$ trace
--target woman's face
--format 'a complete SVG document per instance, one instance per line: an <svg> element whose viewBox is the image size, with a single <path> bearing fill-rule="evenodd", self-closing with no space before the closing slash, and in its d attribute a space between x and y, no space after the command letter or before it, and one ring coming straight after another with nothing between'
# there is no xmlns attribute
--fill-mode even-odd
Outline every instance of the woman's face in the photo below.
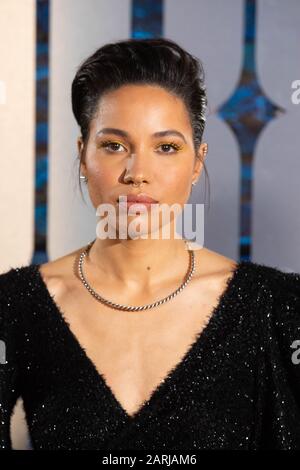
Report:
<svg viewBox="0 0 300 470"><path fill-rule="evenodd" d="M203 143L200 147L197 160L194 152L192 130L187 110L181 99L176 97L161 87L149 85L125 85L116 90L109 92L100 99L97 113L90 125L89 138L85 150L80 137L78 140L78 148L80 153L84 150L84 158L81 162L81 174L88 177L88 190L92 204L96 208L103 203L109 203L117 207L119 196L143 192L162 204L179 204L182 208L189 198L192 182L197 180L202 170ZM140 187L131 186L134 181L142 183ZM158 133L167 132L165 135Z"/></svg>

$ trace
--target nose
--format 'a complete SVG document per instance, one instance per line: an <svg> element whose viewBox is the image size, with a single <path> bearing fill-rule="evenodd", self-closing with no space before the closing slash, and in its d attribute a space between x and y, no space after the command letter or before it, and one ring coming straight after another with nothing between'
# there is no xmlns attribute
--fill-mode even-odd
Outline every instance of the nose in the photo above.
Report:
<svg viewBox="0 0 300 470"><path fill-rule="evenodd" d="M137 155L137 154L132 153L130 157L127 161L124 179L125 182L129 182L131 180L135 182L139 182L139 183L147 181L147 175L146 177L147 172L146 165L145 160L146 162L146 155L145 158L141 157L141 154Z"/></svg>

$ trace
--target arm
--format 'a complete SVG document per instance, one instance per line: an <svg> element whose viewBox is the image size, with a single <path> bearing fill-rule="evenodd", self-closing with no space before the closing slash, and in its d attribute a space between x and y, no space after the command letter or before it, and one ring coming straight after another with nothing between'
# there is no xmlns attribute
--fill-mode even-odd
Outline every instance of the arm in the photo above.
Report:
<svg viewBox="0 0 300 470"><path fill-rule="evenodd" d="M17 342L17 320L15 302L14 298L16 294L10 294L12 277L14 273L11 269L10 271L0 275L0 449L11 449L10 422L12 412L17 399L20 395L18 362L17 359L18 355Z"/></svg>
<svg viewBox="0 0 300 470"><path fill-rule="evenodd" d="M299 348L300 332L300 273L288 273L272 268L267 269L268 284L267 295L269 299L269 306L264 313L263 317L264 344L266 355L267 396L264 411L263 447L288 450L292 449L300 450L300 361L296 358L300 358Z"/></svg>

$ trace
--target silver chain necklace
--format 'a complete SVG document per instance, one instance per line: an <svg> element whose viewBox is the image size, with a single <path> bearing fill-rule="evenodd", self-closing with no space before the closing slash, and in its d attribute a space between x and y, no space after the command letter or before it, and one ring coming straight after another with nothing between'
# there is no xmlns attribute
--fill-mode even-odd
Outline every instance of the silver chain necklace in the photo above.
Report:
<svg viewBox="0 0 300 470"><path fill-rule="evenodd" d="M86 249L82 251L79 258L78 267L78 273L81 280L83 284L90 293L92 295L99 301L103 303L116 309L128 311L139 311L148 309L153 308L167 302L175 297L179 293L184 289L191 279L194 273L195 267L195 261L194 250L188 249L190 257L189 268L184 281L179 288L174 291L173 293L162 299L153 303L142 306L131 306L115 303L108 300L99 295L87 282L83 273L82 264L83 260L88 253L91 247L95 240L94 240L88 244ZM184 240L187 245L188 241Z"/></svg>

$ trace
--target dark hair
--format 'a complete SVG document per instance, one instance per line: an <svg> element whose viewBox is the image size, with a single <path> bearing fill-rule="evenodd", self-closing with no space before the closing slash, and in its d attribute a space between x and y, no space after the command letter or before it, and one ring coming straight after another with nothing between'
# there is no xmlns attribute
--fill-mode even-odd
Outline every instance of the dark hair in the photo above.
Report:
<svg viewBox="0 0 300 470"><path fill-rule="evenodd" d="M204 71L200 60L186 51L173 41L165 38L145 39L131 39L107 44L98 49L80 65L72 83L72 110L81 131L84 147L89 138L90 124L96 113L99 100L106 92L117 89L123 85L136 83L143 84L153 84L158 85L182 99L185 104L189 114L193 131L194 150L197 151L201 143L206 120L205 113L207 105L206 88L204 84ZM204 161L203 162L206 175L208 176Z"/></svg>

